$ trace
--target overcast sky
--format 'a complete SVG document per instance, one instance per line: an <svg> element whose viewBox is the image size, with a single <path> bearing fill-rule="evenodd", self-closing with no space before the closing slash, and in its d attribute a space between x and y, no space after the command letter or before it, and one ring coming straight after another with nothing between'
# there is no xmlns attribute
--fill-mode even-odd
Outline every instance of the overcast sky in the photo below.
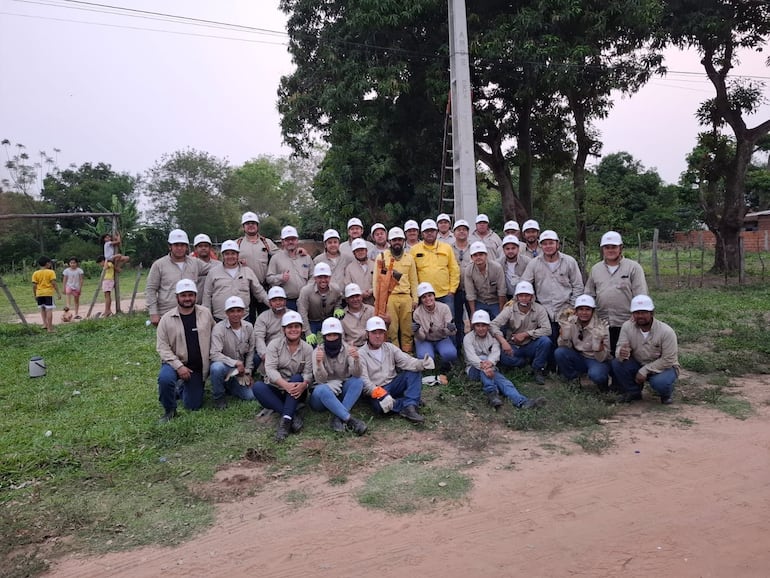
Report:
<svg viewBox="0 0 770 578"><path fill-rule="evenodd" d="M95 12L97 4L59 0L0 0L0 138L25 144L30 155L59 148L58 166L107 161L115 170L140 173L152 166L163 154L190 147L203 150L238 164L261 154L283 155L291 152L281 142L276 92L280 76L291 72L292 64L286 49L285 16L277 9L278 0L106 0L104 4L250 27L242 31L210 24L173 23L145 13L132 16ZM666 182L677 182L699 129L692 115L698 104L714 94L694 54L672 53L666 58L671 74L654 80L632 98L618 99L608 119L599 123L605 154L625 150L649 168L656 168ZM744 54L740 73L757 77L770 77L762 54ZM770 115L770 108L765 107L751 126Z"/></svg>

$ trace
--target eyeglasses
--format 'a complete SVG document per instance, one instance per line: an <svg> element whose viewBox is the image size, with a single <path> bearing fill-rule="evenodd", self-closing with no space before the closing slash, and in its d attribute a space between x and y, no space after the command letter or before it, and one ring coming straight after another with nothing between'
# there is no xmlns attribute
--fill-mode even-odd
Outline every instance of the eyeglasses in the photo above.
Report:
<svg viewBox="0 0 770 578"><path fill-rule="evenodd" d="M578 338L581 342L582 341L584 337L583 331L582 327L581 329L579 329Z"/></svg>
<svg viewBox="0 0 770 578"><path fill-rule="evenodd" d="M460 250L459 253L458 260L461 261L463 260L465 252L464 250Z"/></svg>

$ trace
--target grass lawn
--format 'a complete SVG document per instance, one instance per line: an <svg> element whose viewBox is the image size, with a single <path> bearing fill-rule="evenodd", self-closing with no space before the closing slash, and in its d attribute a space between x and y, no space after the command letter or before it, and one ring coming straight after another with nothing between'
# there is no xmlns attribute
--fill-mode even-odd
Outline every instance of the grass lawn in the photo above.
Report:
<svg viewBox="0 0 770 578"><path fill-rule="evenodd" d="M58 326L55 334L46 335L40 327L0 324L0 401L4 410L0 418L0 536L0 561L4 576L24 576L44 571L47 559L69 549L94 552L184 541L213 523L215 501L196 489L210 480L220 465L242 458L248 447L275 473L292 466L290 475L321 471L332 484L345 484L350 475L378 459L366 447L328 430L328 414L307 413L306 431L279 445L273 442L273 428L255 424L256 404L231 402L227 411L214 411L209 404L198 413L184 412L168 425L158 425L161 409L157 399L157 359L154 328L145 326L143 314ZM710 403L736 418L745 418L752 411L746 402L730 395L730 377L767 371L770 358L770 292L764 283L748 287L669 290L654 293L658 317L678 330L682 366L696 377L678 381L676 402ZM594 392L572 392L551 378L545 387L537 387L521 371L509 374L526 395L546 395L550 401L542 411L491 411L477 384L470 384L459 370L451 374L449 386L425 387L427 429L439 433L448 444L470 454L482 451L489 442L490 423L515 430L531 430L544 432L567 431L586 452L601 453L613 442L596 424L614 414L616 407ZM431 464L435 456L418 456L422 470L406 468L408 458L388 464L372 475L372 483L385 483L396 476L417 499L433 504L435 497L425 488L438 488L446 499L456 499L471 485L460 469ZM403 419L372 420L369 435L410 432L415 429ZM28 360L36 354L45 358L49 374L36 380L28 378ZM369 507L379 507L371 494L362 493L357 499ZM372 419L368 408L356 407L358 417ZM402 478L404 469L414 472L414 479ZM305 499L300 494L289 497L300 505Z"/></svg>

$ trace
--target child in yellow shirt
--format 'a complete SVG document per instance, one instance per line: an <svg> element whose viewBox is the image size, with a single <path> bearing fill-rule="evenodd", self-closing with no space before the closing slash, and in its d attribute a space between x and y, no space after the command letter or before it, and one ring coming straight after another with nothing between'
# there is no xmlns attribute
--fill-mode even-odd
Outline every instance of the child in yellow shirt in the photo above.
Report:
<svg viewBox="0 0 770 578"><path fill-rule="evenodd" d="M38 261L40 268L32 274L33 294L40 309L43 325L48 332L53 332L53 310L55 306L53 298L55 292L57 298L61 299L61 295L56 280L56 274L53 270L53 263L51 259L42 255Z"/></svg>

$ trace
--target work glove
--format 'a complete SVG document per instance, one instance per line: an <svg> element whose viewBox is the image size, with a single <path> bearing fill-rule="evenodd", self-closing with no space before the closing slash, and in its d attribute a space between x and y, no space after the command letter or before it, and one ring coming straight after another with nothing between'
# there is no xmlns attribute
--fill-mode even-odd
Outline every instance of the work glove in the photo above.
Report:
<svg viewBox="0 0 770 578"><path fill-rule="evenodd" d="M435 367L435 362L433 358L432 358L427 354L426 354L423 359L423 369L430 370L434 369Z"/></svg>
<svg viewBox="0 0 770 578"><path fill-rule="evenodd" d="M419 330L421 326L419 323L415 322L413 322L411 326L413 334L416 334Z"/></svg>
<svg viewBox="0 0 770 578"><path fill-rule="evenodd" d="M317 345L318 341L316 334L312 333L306 336L306 342L312 346L313 346Z"/></svg>
<svg viewBox="0 0 770 578"><path fill-rule="evenodd" d="M446 329L451 333L456 333L457 329L456 323L450 322L446 324Z"/></svg>
<svg viewBox="0 0 770 578"><path fill-rule="evenodd" d="M389 394L384 395L386 396L379 400L379 404L383 412L384 413L388 413L393 410L394 405L395 401Z"/></svg>
<svg viewBox="0 0 770 578"><path fill-rule="evenodd" d="M340 308L336 308L333 313L333 316L338 319L343 319L345 315L345 313L344 309Z"/></svg>
<svg viewBox="0 0 770 578"><path fill-rule="evenodd" d="M380 386L376 386L372 391L371 396L374 399L378 400L388 395L388 393L386 389Z"/></svg>

